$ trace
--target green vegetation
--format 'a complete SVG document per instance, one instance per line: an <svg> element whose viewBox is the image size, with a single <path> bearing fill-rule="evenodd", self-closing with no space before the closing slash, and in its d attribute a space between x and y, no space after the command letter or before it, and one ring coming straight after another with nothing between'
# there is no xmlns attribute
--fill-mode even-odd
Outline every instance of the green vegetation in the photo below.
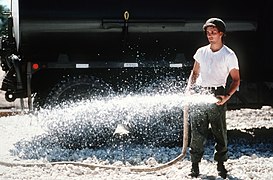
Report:
<svg viewBox="0 0 273 180"><path fill-rule="evenodd" d="M0 35L2 35L6 33L7 24L8 16L10 16L6 13L4 13L9 11L9 8L7 6L1 5L0 6Z"/></svg>

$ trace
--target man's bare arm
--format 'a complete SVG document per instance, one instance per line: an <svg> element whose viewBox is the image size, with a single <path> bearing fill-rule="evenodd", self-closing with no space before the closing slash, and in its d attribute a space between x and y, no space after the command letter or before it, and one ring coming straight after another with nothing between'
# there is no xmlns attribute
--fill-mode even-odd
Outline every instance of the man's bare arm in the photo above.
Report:
<svg viewBox="0 0 273 180"><path fill-rule="evenodd" d="M189 77L188 83L186 89L186 91L190 91L191 88L193 84L195 84L200 72L200 65L196 60L193 67L193 68Z"/></svg>
<svg viewBox="0 0 273 180"><path fill-rule="evenodd" d="M231 96L235 93L238 88L240 84L240 74L238 69L233 69L230 71L230 75L232 79L232 83L230 85L229 89L227 91L226 95L221 96L217 96L221 98L221 101L217 102L218 105L222 105L229 100Z"/></svg>

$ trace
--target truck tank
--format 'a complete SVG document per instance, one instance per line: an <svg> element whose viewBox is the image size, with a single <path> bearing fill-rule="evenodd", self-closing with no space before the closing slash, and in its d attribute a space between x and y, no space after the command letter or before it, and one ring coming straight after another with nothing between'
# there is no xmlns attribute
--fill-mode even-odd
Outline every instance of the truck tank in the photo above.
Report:
<svg viewBox="0 0 273 180"><path fill-rule="evenodd" d="M193 64L193 55L197 48L207 43L201 28L207 18L217 16L226 21L228 38L226 42L237 54L240 61L242 84L247 84L246 88L241 88L242 92L247 92L259 89L265 88L266 92L270 92L272 78L272 58L269 53L264 51L271 40L266 38L264 31L268 25L267 21L272 17L268 0L264 0L259 3L244 1L230 1L224 5L220 5L218 1L185 1L171 0L167 1L143 0L133 1L109 0L92 1L84 0L74 1L68 0L48 1L22 0L12 0L12 8L7 35L1 38L1 61L2 69L7 72L2 84L2 90L6 91L6 101L13 101L17 98L28 98L31 110L33 102L36 107L48 104L57 104L75 98L105 95L116 93L126 93L143 91L147 86L156 91L173 85L175 90L182 90ZM264 101L265 97L261 97L262 92L254 93L254 99L249 100L238 93L230 103L246 105L271 103ZM272 31L272 25L268 28Z"/></svg>

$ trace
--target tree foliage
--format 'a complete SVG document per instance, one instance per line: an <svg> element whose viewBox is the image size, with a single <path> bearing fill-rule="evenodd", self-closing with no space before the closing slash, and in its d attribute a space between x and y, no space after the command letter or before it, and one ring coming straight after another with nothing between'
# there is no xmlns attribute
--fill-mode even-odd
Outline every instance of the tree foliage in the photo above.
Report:
<svg viewBox="0 0 273 180"><path fill-rule="evenodd" d="M0 5L0 33L1 35L5 33L7 27L7 23L8 17L9 15L4 12L8 12L9 10L9 8L8 7L4 5Z"/></svg>

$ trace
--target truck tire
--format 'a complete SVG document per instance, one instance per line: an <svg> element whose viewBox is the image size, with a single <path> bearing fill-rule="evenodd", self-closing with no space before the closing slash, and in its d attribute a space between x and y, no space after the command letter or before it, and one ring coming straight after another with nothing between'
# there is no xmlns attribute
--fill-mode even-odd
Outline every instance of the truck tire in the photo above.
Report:
<svg viewBox="0 0 273 180"><path fill-rule="evenodd" d="M83 75L77 75L79 76L74 76L70 77L70 76L65 77L58 82L50 91L48 95L45 99L45 106L43 107L53 107L66 105L69 103L80 102L78 101L85 100L95 98L97 99L111 95L113 92L111 86L102 80L97 78L93 76Z"/></svg>
<svg viewBox="0 0 273 180"><path fill-rule="evenodd" d="M39 110L39 109L44 107L45 106L45 102L48 95L48 91L39 91L34 95L33 102L33 107L35 110Z"/></svg>

